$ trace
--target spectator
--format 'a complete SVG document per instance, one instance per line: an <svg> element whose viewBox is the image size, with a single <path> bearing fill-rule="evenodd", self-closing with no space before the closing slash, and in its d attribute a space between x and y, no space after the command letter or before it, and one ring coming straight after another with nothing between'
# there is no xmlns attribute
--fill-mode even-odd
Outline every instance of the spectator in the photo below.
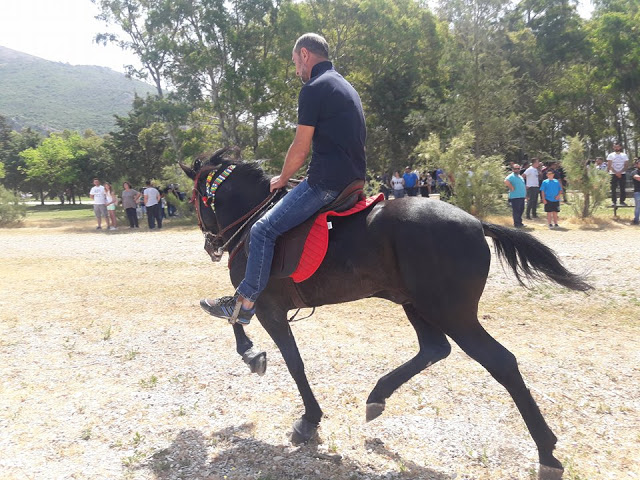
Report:
<svg viewBox="0 0 640 480"><path fill-rule="evenodd" d="M615 143L613 147L614 152L611 152L607 157L607 169L611 177L611 190L612 206L615 206L617 201L617 188L619 185L620 191L620 206L626 206L626 193L625 189L626 177L626 172L629 160L627 155L622 151L622 147L619 143Z"/></svg>
<svg viewBox="0 0 640 480"><path fill-rule="evenodd" d="M420 181L420 192L422 197L430 197L431 191L431 186L432 178L429 172L425 172L421 178Z"/></svg>
<svg viewBox="0 0 640 480"><path fill-rule="evenodd" d="M415 173L411 171L411 167L407 166L403 175L404 185L405 191L408 196L417 196L418 190L418 177Z"/></svg>
<svg viewBox="0 0 640 480"><path fill-rule="evenodd" d="M405 196L404 179L400 175L399 171L395 171L391 179L390 183L393 195L395 199L401 198Z"/></svg>
<svg viewBox="0 0 640 480"><path fill-rule="evenodd" d="M94 202L94 213L97 219L97 225L96 229L101 231L102 218L104 217L107 223L107 227L111 226L110 225L109 220L105 203L106 201L105 188L100 184L100 180L98 178L94 178L93 182L94 186L90 189L90 197Z"/></svg>
<svg viewBox="0 0 640 480"><path fill-rule="evenodd" d="M448 183L449 181L449 177L443 169L439 168L435 172L436 190L440 196L441 199L445 200L450 197L451 191Z"/></svg>
<svg viewBox="0 0 640 480"><path fill-rule="evenodd" d="M145 216L146 212L146 208L144 202L144 197L145 196L141 195L136 212L138 217L138 219L141 219Z"/></svg>
<svg viewBox="0 0 640 480"><path fill-rule="evenodd" d="M633 183L634 189L634 198L635 206L633 224L635 225L639 225L640 217L640 158L636 157L634 160L635 165L635 169L632 174Z"/></svg>
<svg viewBox="0 0 640 480"><path fill-rule="evenodd" d="M558 228L558 220L559 204L562 191L562 187L559 181L554 178L555 173L552 169L548 168L545 173L546 173L547 179L543 181L540 189L543 202L545 206L545 212L547 212L547 220L550 228Z"/></svg>
<svg viewBox="0 0 640 480"><path fill-rule="evenodd" d="M160 194L158 190L152 186L150 181L146 181L146 187L143 193L144 195L144 202L147 214L149 229L154 229L157 220L158 229L162 229L162 217L160 213Z"/></svg>
<svg viewBox="0 0 640 480"><path fill-rule="evenodd" d="M177 191L177 186L173 184L170 184L168 190L166 197L168 217L177 216L177 211L176 202L180 199Z"/></svg>
<svg viewBox="0 0 640 480"><path fill-rule="evenodd" d="M159 204L160 208L160 215L162 219L163 219L167 218L166 210L165 210L167 205L166 196L166 192L160 191L160 200Z"/></svg>
<svg viewBox="0 0 640 480"><path fill-rule="evenodd" d="M124 182L123 187L124 189L121 195L123 208L124 208L131 228L139 228L138 218L137 213L137 203L141 196L140 192L131 188L131 184L128 182Z"/></svg>
<svg viewBox="0 0 640 480"><path fill-rule="evenodd" d="M597 157L595 161L595 168L599 170L606 171L607 171L607 163L604 162L604 158L602 157Z"/></svg>
<svg viewBox="0 0 640 480"><path fill-rule="evenodd" d="M525 170L523 175L525 179L527 204L526 209L526 219L537 218L537 208L539 191L540 181L540 162L538 158L533 158L530 166Z"/></svg>
<svg viewBox="0 0 640 480"><path fill-rule="evenodd" d="M117 196L114 191L110 183L106 182L104 186L106 200L105 205L107 210L108 218L108 222L110 219L111 225L109 226L109 230L117 230L117 222L115 213L117 201Z"/></svg>
<svg viewBox="0 0 640 480"><path fill-rule="evenodd" d="M514 225L514 227L520 228L525 226L522 222L522 215L524 211L524 208L526 192L525 182L520 175L520 164L513 164L512 169L512 173L505 178L504 182L509 190L509 201L511 205Z"/></svg>

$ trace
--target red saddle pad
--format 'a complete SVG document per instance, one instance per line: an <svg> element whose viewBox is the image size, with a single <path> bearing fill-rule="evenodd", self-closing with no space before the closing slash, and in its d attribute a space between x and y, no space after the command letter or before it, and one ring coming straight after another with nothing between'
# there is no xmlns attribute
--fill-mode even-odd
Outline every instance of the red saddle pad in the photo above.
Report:
<svg viewBox="0 0 640 480"><path fill-rule="evenodd" d="M340 212L336 212L330 211L321 213L316 219L305 241L304 249L297 268L291 276L294 282L299 283L306 280L314 274L321 264L327 252L329 236L329 231L327 217L332 216L340 217L351 215L359 212L383 200L385 194L381 193L376 196L361 200L348 210Z"/></svg>

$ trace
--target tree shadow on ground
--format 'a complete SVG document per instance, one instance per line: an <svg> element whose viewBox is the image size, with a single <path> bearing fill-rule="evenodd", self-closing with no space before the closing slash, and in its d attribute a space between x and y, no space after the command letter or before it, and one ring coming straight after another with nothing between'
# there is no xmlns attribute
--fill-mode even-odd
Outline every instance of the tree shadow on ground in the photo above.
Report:
<svg viewBox="0 0 640 480"><path fill-rule="evenodd" d="M188 479L193 480L348 480L392 480L396 479L429 480L450 480L453 476L418 465L387 449L379 438L365 440L365 446L370 455L380 457L385 461L396 465L396 469L382 473L374 473L365 465L337 453L321 453L317 440L313 440L306 445L295 448L288 445L273 445L252 438L253 424L244 424L238 427L233 427L214 432L208 436L195 429L181 431L169 447L156 452L137 468L150 470L158 480ZM209 449L216 451L210 458Z"/></svg>

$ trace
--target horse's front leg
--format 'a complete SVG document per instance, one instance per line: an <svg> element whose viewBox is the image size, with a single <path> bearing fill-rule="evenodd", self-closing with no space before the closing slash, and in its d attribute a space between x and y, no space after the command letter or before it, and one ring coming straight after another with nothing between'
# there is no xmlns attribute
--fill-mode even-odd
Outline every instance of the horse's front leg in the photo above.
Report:
<svg viewBox="0 0 640 480"><path fill-rule="evenodd" d="M232 325L236 341L236 347L237 353L241 356L243 360L249 367L252 373L255 373L261 376L265 374L267 366L266 352L263 351L256 347L246 334L242 325L236 323Z"/></svg>
<svg viewBox="0 0 640 480"><path fill-rule="evenodd" d="M304 443L311 439L316 433L322 416L322 411L310 387L304 369L304 365L287 319L287 311L269 301L257 306L256 314L262 325L278 347L290 373L296 384L303 401L305 411L301 418L294 422L291 438L292 443L297 444Z"/></svg>

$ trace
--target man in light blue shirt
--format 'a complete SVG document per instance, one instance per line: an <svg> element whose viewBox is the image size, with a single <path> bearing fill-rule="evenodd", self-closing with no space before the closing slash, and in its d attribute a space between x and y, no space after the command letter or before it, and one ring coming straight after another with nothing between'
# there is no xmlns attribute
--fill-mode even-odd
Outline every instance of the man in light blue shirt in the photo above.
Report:
<svg viewBox="0 0 640 480"><path fill-rule="evenodd" d="M522 222L522 216L524 211L526 192L525 181L520 175L520 165L514 164L512 168L512 173L505 178L504 182L509 190L509 202L511 203L514 226L520 228L525 226Z"/></svg>

